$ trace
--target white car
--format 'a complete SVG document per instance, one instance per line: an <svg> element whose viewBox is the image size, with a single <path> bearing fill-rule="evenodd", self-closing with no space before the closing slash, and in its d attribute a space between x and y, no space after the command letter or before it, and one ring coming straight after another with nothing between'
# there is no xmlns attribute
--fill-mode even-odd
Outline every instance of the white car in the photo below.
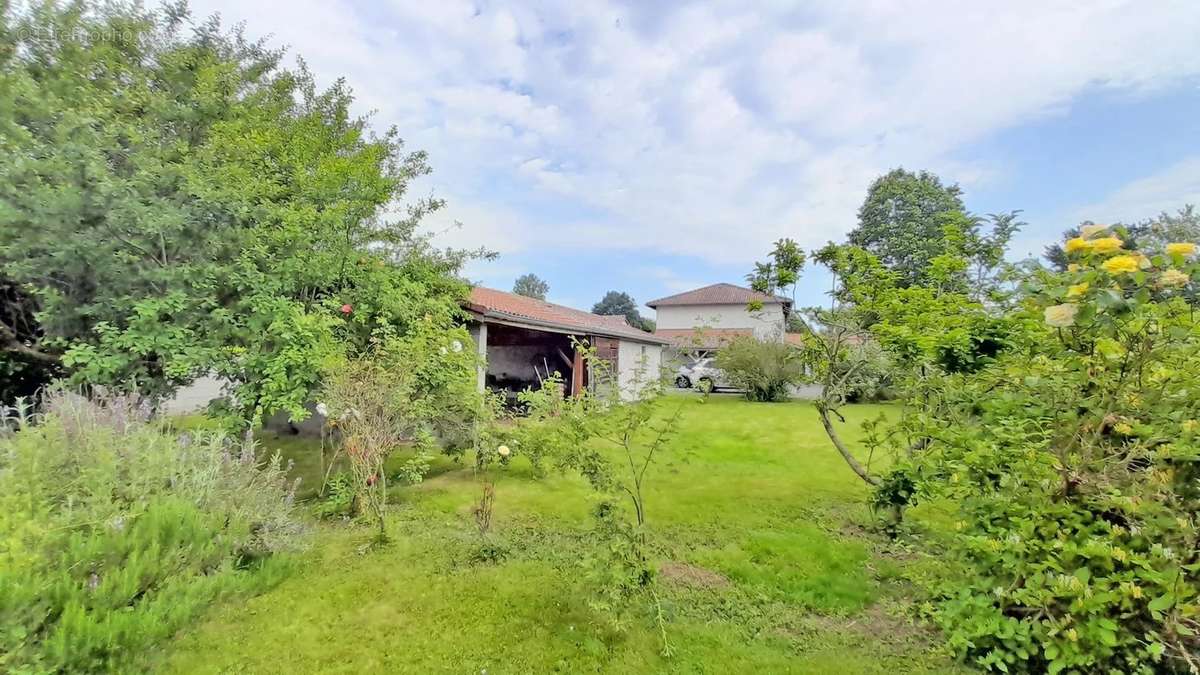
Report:
<svg viewBox="0 0 1200 675"><path fill-rule="evenodd" d="M711 357L706 357L697 360L690 365L681 367L677 372L675 383L678 388L692 388L712 390L726 388L731 386L723 371L715 366L715 360Z"/></svg>

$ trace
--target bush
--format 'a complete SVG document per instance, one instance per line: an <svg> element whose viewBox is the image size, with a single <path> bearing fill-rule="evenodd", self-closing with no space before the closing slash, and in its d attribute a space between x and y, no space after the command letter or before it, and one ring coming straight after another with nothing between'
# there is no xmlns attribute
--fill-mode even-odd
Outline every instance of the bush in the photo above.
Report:
<svg viewBox="0 0 1200 675"><path fill-rule="evenodd" d="M806 375L801 351L782 341L763 341L751 336L743 336L732 341L718 353L716 364L725 374L732 385L745 391L746 397L752 401L779 401L787 399L789 386L801 383Z"/></svg>
<svg viewBox="0 0 1200 675"><path fill-rule="evenodd" d="M1193 673L1200 670L1200 401L1200 321L1187 301L1200 273L1193 245L1179 244L1153 256L1123 251L1119 237L1095 232L1067 243L1072 265L1062 274L1040 273L1025 284L1026 305L1011 317L1021 330L1008 350L977 372L948 377L939 389L943 404L922 420L916 435L930 442L915 468L919 488L958 505L957 533L951 548L965 571L945 592L936 614L954 647L987 669L1024 672Z"/></svg>
<svg viewBox="0 0 1200 675"><path fill-rule="evenodd" d="M167 436L132 399L118 397L95 403L76 395L59 393L48 396L45 414L32 426L29 419L12 420L18 429L0 440L0 670L7 672L97 672L122 669L140 650L172 634L218 596L262 587L286 567L270 555L299 546L303 529L293 515L292 494L277 457L261 467L250 443L234 443L219 433Z"/></svg>

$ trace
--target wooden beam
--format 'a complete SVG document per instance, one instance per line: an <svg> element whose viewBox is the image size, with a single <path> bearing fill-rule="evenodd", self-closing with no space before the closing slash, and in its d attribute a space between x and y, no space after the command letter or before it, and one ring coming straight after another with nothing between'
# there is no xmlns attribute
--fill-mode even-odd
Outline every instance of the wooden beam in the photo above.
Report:
<svg viewBox="0 0 1200 675"><path fill-rule="evenodd" d="M582 392L584 384L584 365L582 352L578 346L574 350L574 358L572 366L571 383L571 388L570 392L572 396L579 396Z"/></svg>

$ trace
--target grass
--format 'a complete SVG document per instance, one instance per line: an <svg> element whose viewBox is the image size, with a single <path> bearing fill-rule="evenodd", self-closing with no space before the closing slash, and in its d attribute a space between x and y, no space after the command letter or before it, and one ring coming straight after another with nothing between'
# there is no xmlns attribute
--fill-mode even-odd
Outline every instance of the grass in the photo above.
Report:
<svg viewBox="0 0 1200 675"><path fill-rule="evenodd" d="M870 532L865 489L827 442L810 404L754 404L718 395L706 403L684 396L680 432L649 482L648 519L665 562L703 573L712 583L662 582L674 657L663 658L650 616L635 616L624 632L616 632L588 607L578 561L587 550L593 492L577 477L552 474L539 480L521 459L497 475L494 532L509 554L498 564L472 563L479 544L469 510L480 489L469 467L441 459L424 483L395 490L390 526L396 541L382 549L366 550L370 529L342 523L321 523L297 574L262 596L221 606L150 659L149 666L167 673L263 672L562 673L857 673L958 672L959 666L938 650L936 635L911 618L913 580L936 568L936 561L907 552ZM312 442L266 438L262 445L297 460L294 468L311 487L320 471ZM888 408L859 405L848 410L845 434L856 438L858 423ZM937 523L936 513L916 519Z"/></svg>

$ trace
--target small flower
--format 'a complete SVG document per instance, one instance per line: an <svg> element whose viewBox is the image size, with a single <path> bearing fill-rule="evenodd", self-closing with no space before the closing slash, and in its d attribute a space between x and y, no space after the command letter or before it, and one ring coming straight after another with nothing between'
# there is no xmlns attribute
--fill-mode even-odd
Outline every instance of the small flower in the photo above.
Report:
<svg viewBox="0 0 1200 675"><path fill-rule="evenodd" d="M451 344L451 351L456 353L461 352L463 346L460 340L454 340Z"/></svg>
<svg viewBox="0 0 1200 675"><path fill-rule="evenodd" d="M1165 250L1168 255L1186 257L1195 254L1197 247L1196 243L1186 242L1167 243Z"/></svg>
<svg viewBox="0 0 1200 675"><path fill-rule="evenodd" d="M1083 281L1082 283L1076 284L1069 287L1067 293L1067 297L1076 297L1084 294L1089 289L1089 283Z"/></svg>
<svg viewBox="0 0 1200 675"><path fill-rule="evenodd" d="M320 415L324 417L329 417L329 412L328 408L325 403L319 402L315 407L315 411Z"/></svg>
<svg viewBox="0 0 1200 675"><path fill-rule="evenodd" d="M1183 430L1188 433L1194 432L1200 424L1197 420L1193 419L1188 419L1183 422L1182 425Z"/></svg>
<svg viewBox="0 0 1200 675"><path fill-rule="evenodd" d="M1078 633L1076 629L1072 628L1067 630L1064 634L1070 641L1075 642L1078 640Z"/></svg>
<svg viewBox="0 0 1200 675"><path fill-rule="evenodd" d="M1077 237L1067 240L1065 246L1066 253L1073 253L1079 251L1088 249L1089 245L1088 241L1081 237Z"/></svg>
<svg viewBox="0 0 1200 675"><path fill-rule="evenodd" d="M1074 325L1077 312L1078 312L1078 306L1071 303L1066 303L1047 307L1044 311L1044 319L1046 324L1053 327L1068 327Z"/></svg>
<svg viewBox="0 0 1200 675"><path fill-rule="evenodd" d="M1186 285L1190 280L1189 275L1179 270L1171 268L1163 272L1159 279L1161 285L1165 287L1176 287Z"/></svg>
<svg viewBox="0 0 1200 675"><path fill-rule="evenodd" d="M1105 232L1108 230L1108 225L1093 224L1091 225L1087 225L1080 228L1082 238L1087 239L1091 239L1096 236Z"/></svg>
<svg viewBox="0 0 1200 675"><path fill-rule="evenodd" d="M511 451L506 445L501 445L497 448L497 452L500 457L505 458L509 456Z"/></svg>
<svg viewBox="0 0 1200 675"><path fill-rule="evenodd" d="M350 304L343 304L341 307L341 312L345 315L349 314L354 310Z"/></svg>
<svg viewBox="0 0 1200 675"><path fill-rule="evenodd" d="M1122 435L1128 436L1133 432L1133 428L1130 424L1123 422L1117 424L1113 426L1114 431Z"/></svg>
<svg viewBox="0 0 1200 675"><path fill-rule="evenodd" d="M1112 275L1117 275L1123 273L1130 273L1137 272L1139 268L1138 260L1134 257L1129 255L1119 255L1107 260L1101 265L1104 270Z"/></svg>
<svg viewBox="0 0 1200 675"><path fill-rule="evenodd" d="M1073 273L1080 271L1081 268L1079 264L1075 263L1070 263L1067 267L1067 271Z"/></svg>

